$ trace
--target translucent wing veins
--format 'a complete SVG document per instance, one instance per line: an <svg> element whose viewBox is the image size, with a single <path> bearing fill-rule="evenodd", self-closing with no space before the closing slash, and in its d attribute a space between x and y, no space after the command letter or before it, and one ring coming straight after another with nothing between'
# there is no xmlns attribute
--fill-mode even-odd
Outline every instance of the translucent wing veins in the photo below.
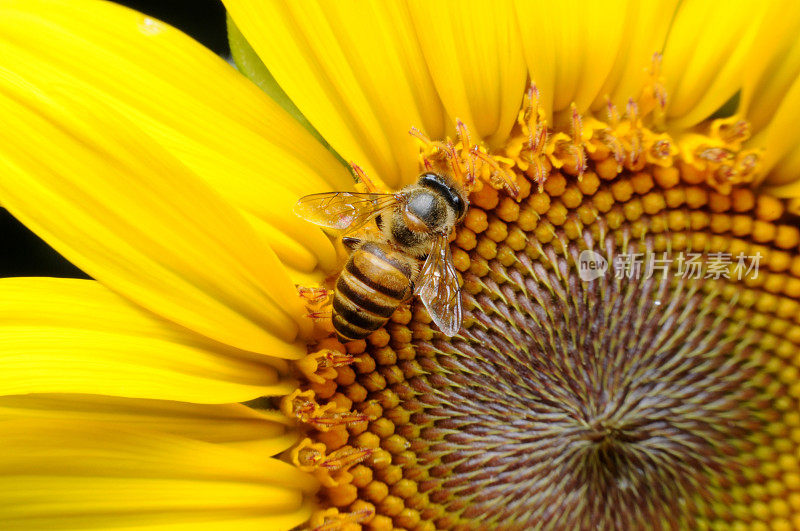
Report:
<svg viewBox="0 0 800 531"><path fill-rule="evenodd" d="M400 200L401 196L397 194L381 194L346 192L330 192L308 195L303 197L294 205L294 212L299 216L315 224L333 229L350 231L358 229L367 223L383 210L393 206Z"/></svg>
<svg viewBox="0 0 800 531"><path fill-rule="evenodd" d="M462 317L462 306L457 272L453 264L447 235L441 235L435 239L430 253L420 271L416 291L434 321L443 333L450 337L456 334L461 327Z"/></svg>

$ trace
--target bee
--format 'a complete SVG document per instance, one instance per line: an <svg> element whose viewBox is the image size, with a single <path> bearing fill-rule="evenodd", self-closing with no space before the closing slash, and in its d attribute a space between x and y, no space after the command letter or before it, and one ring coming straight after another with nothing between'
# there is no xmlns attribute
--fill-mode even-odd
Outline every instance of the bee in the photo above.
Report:
<svg viewBox="0 0 800 531"><path fill-rule="evenodd" d="M443 333L449 336L455 335L461 327L462 309L458 278L450 253L449 236L466 214L468 203L465 193L446 175L429 172L421 174L416 183L406 186L396 193L374 193L334 192L314 194L303 197L295 204L295 213L307 220L318 225L350 233L374 221L380 233L359 238L344 236L341 241L352 251L335 284L332 319L334 328L342 340L362 339L385 324L397 308L416 294L424 304L432 319Z"/></svg>

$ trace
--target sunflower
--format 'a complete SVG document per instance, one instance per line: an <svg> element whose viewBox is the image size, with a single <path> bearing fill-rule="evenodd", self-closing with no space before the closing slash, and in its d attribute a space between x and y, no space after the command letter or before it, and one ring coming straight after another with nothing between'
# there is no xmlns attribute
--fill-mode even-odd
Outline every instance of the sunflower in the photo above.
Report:
<svg viewBox="0 0 800 531"><path fill-rule="evenodd" d="M0 5L0 204L95 280L14 278L0 280L0 475L2 528L310 529L632 529L636 528L791 529L800 527L800 179L800 139L793 124L800 101L800 8L792 3L746 5L693 1L573 3L293 2L226 0L236 70L175 29L134 11L94 0L1 0ZM320 313L345 256L337 239L292 214L292 206L301 195L355 187L344 160L354 161L387 191L412 183L426 160L472 175L470 208L450 247L462 283L463 327L453 339L441 334L419 303L401 305L385 326L361 341L339 342Z"/></svg>

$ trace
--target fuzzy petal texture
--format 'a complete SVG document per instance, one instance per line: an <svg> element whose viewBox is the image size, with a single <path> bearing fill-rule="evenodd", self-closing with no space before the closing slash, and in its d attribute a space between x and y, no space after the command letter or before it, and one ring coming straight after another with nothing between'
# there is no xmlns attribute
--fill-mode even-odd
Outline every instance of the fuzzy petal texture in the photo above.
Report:
<svg viewBox="0 0 800 531"><path fill-rule="evenodd" d="M311 514L304 498L316 487L312 480L292 466L258 452L181 435L153 430L153 424L138 426L120 420L76 419L69 407L62 418L19 418L8 414L9 404L0 399L0 445L5 450L0 457L0 527L7 529L266 529L288 529L303 522Z"/></svg>
<svg viewBox="0 0 800 531"><path fill-rule="evenodd" d="M234 22L280 86L308 120L342 157L363 166L373 178L395 187L413 181L417 174L418 145L407 133L412 126L420 128L436 138L444 133L444 112L424 60L408 10L404 2L290 2L243 0L225 0L225 4Z"/></svg>
<svg viewBox="0 0 800 531"><path fill-rule="evenodd" d="M288 372L285 362L272 357L252 355L207 339L137 307L91 280L35 278L10 278L0 280L0 394L47 393L90 393L129 397L178 400L206 403L245 401L261 396L283 394L293 389L293 382L282 376ZM271 337L271 352L283 356L303 356L304 348Z"/></svg>

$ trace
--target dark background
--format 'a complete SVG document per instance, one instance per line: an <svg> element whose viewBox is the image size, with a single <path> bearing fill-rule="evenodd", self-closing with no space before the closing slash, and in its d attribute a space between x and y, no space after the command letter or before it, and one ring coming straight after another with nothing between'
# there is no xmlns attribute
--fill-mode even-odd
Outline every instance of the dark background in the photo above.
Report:
<svg viewBox="0 0 800 531"><path fill-rule="evenodd" d="M40 239L22 225L4 209L0 207L0 277L25 276L87 277L84 273L65 260ZM164 21L181 29L220 55L227 56L229 52L225 27L225 12L220 0L132 0L117 2Z"/></svg>

